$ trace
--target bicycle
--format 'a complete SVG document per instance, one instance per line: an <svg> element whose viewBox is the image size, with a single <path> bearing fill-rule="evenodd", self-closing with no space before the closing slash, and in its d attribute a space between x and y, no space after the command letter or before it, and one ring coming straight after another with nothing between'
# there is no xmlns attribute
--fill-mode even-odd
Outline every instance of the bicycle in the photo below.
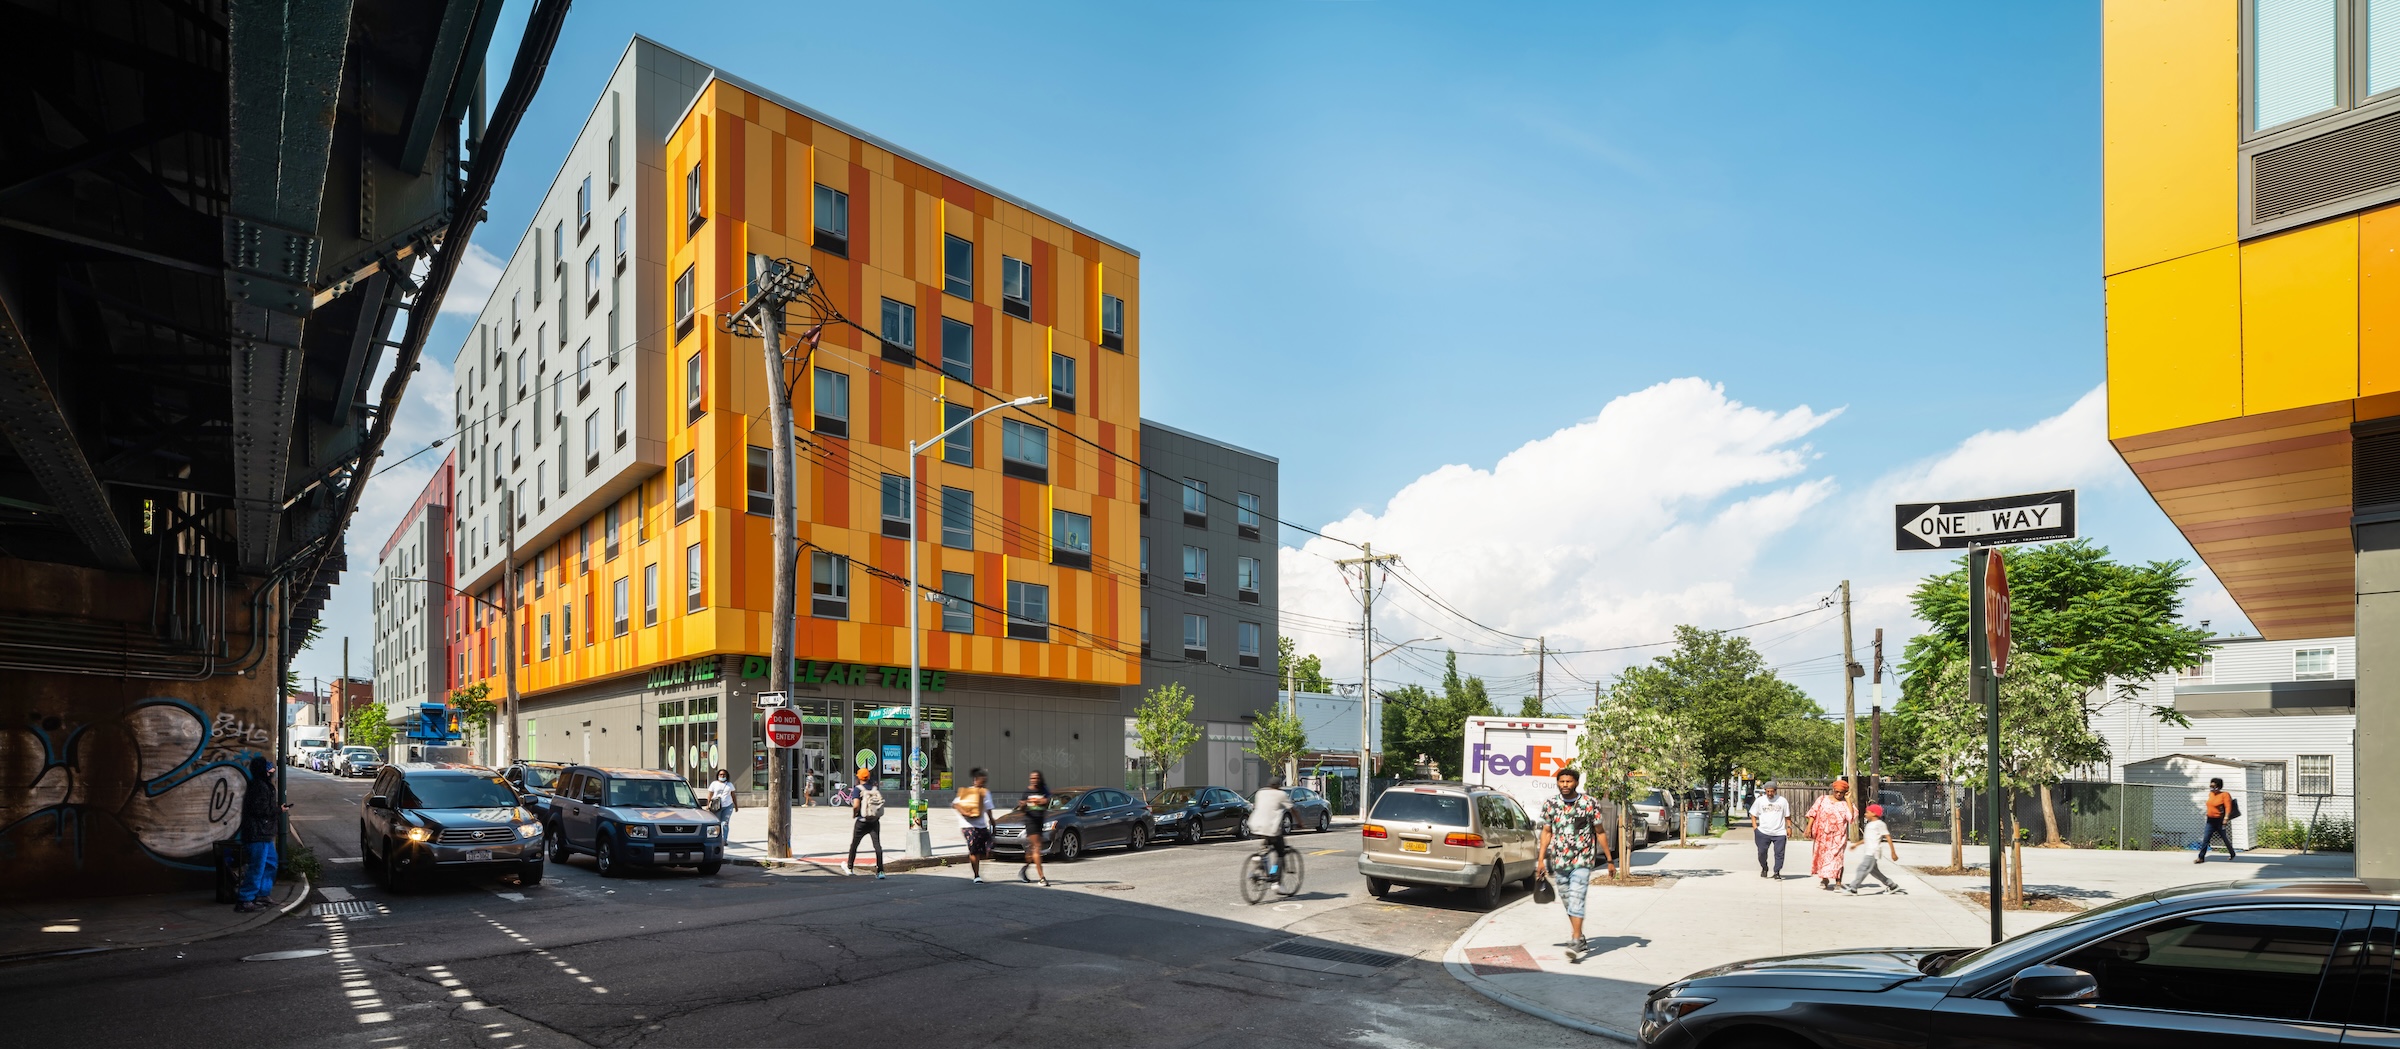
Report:
<svg viewBox="0 0 2400 1049"><path fill-rule="evenodd" d="M1281 846L1267 845L1247 857L1241 873L1241 892L1246 903L1255 905L1263 899L1268 886L1272 885L1279 895L1290 898L1301 889L1303 875L1301 855L1299 851L1286 844ZM1271 860L1275 871L1270 873Z"/></svg>

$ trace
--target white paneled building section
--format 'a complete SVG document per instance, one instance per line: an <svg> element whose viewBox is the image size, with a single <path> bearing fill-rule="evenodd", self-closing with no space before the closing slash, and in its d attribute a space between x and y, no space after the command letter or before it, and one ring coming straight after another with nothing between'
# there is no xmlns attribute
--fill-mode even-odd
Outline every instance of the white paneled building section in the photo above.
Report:
<svg viewBox="0 0 2400 1049"><path fill-rule="evenodd" d="M449 525L445 507L435 503L421 505L402 528L376 566L371 597L375 628L372 646L374 697L384 703L391 720L414 719L421 703L445 701L446 648L442 620L447 588L418 581L443 578L441 531Z"/></svg>
<svg viewBox="0 0 2400 1049"><path fill-rule="evenodd" d="M623 55L454 361L454 409L462 437L457 490L458 585L475 594L496 582L507 560L510 525L520 548L544 546L663 469L666 419L661 392L668 383L661 234L644 206L667 198L661 151L666 129L678 119L705 80L691 63L636 38Z"/></svg>
<svg viewBox="0 0 2400 1049"><path fill-rule="evenodd" d="M2206 662L2183 673L2142 683L2137 697L2129 702L2111 695L2096 705L2090 726L2110 743L2112 770L2089 769L2092 778L2120 779L2125 765L2178 754L2226 758L2262 764L2263 791L2347 797L2355 792L2355 640L2349 637L2275 641L2247 637L2217 639ZM2190 727L2159 721L2152 709L2171 706L2190 720Z"/></svg>

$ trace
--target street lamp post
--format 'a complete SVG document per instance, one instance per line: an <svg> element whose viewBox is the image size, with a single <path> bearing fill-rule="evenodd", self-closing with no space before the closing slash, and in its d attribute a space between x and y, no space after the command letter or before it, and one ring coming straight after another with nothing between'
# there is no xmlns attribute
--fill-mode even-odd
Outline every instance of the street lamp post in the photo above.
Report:
<svg viewBox="0 0 2400 1049"><path fill-rule="evenodd" d="M424 583L439 586L501 615L505 646L504 669L506 705L501 713L506 736L494 733L495 746L505 737L509 740L508 753L495 755L495 763L504 765L514 758L514 721L518 695L514 649L514 630L508 610L451 584L426 578L402 578L394 581ZM508 594L509 579L504 571L501 583L504 596ZM508 506L504 495L503 507L504 517Z"/></svg>
<svg viewBox="0 0 2400 1049"><path fill-rule="evenodd" d="M918 459L924 451L986 415L1004 408L1020 408L1048 401L1048 396L1027 396L984 408L922 442L910 442L907 449L909 466L908 503L909 531L907 562L909 593L907 597L910 662L909 674L910 710L908 757L905 772L910 782L910 811L912 818L923 799L923 770L919 767L922 762L924 729L921 719L921 587L919 579L919 518ZM914 826L908 838L907 855L914 857L931 856L929 826L921 824Z"/></svg>

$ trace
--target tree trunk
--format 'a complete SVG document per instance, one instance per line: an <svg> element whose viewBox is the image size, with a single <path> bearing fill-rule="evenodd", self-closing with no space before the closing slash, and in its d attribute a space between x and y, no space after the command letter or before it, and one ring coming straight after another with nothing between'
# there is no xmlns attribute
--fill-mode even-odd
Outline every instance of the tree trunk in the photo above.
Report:
<svg viewBox="0 0 2400 1049"><path fill-rule="evenodd" d="M1959 794L1955 781L1945 781L1944 787L1949 819L1949 835L1951 847L1951 870L1957 870L1963 867L1963 822L1959 807Z"/></svg>
<svg viewBox="0 0 2400 1049"><path fill-rule="evenodd" d="M2044 828L2044 845L2059 845L2060 839L2051 793L2052 785L2046 781L2038 786L2037 796L2039 801Z"/></svg>
<svg viewBox="0 0 2400 1049"><path fill-rule="evenodd" d="M2008 907L2019 910L2025 909L2023 890L2023 862L2022 839L2018 824L2012 810L2010 822L2010 836L2008 853L2011 869L2005 885L2008 896Z"/></svg>
<svg viewBox="0 0 2400 1049"><path fill-rule="evenodd" d="M1630 862L1628 841L1629 837L1627 814L1630 807L1629 800L1618 804L1617 827L1618 831L1615 852L1615 881L1622 886L1626 881Z"/></svg>

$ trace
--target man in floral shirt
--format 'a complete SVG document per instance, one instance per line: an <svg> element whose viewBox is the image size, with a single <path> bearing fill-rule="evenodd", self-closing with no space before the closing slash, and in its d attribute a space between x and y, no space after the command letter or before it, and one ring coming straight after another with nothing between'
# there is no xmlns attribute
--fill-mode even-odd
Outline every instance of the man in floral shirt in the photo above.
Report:
<svg viewBox="0 0 2400 1049"><path fill-rule="evenodd" d="M1571 935L1567 955L1570 962L1580 963L1588 952L1583 933L1586 894L1595 868L1606 869L1614 860L1607 852L1601 826L1601 810L1593 797L1580 793L1580 772L1566 767L1555 774L1559 795L1545 802L1540 817L1540 876L1553 881L1568 916Z"/></svg>

